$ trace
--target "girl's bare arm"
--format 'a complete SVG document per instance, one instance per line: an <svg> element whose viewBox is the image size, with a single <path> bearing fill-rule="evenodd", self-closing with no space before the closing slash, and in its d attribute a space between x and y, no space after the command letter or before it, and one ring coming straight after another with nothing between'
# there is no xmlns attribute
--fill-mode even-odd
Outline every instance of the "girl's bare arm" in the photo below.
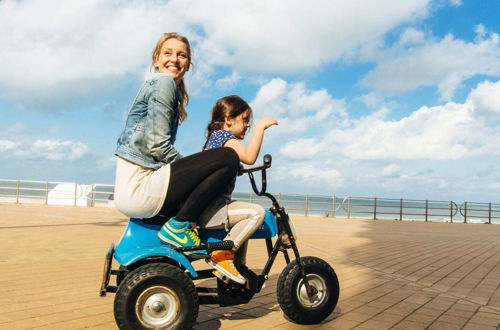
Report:
<svg viewBox="0 0 500 330"><path fill-rule="evenodd" d="M255 127L249 142L247 146L246 146L241 143L236 139L231 139L227 141L224 145L225 147L229 147L235 150L239 157L240 161L248 165L253 165L258 157L262 143L265 130L269 127L273 125L278 125L277 121L273 118L269 117L264 117L258 121Z"/></svg>

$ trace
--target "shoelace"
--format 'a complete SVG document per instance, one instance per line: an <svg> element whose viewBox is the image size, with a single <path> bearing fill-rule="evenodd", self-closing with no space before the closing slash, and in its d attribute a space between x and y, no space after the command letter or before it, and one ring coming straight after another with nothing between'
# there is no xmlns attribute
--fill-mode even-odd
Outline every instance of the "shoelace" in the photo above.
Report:
<svg viewBox="0 0 500 330"><path fill-rule="evenodd" d="M194 226L193 228L189 229L186 230L186 232L191 238L194 241L195 245L200 245L200 239L198 236L198 232L200 227L198 226Z"/></svg>
<svg viewBox="0 0 500 330"><path fill-rule="evenodd" d="M232 259L226 259L226 265L228 265L233 274L235 274L239 275L239 272L235 266L235 265Z"/></svg>

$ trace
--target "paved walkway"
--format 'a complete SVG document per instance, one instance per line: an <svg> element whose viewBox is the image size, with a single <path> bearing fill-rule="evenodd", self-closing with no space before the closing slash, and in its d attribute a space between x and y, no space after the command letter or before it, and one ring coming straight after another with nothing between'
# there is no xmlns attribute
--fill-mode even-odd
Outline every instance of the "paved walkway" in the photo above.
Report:
<svg viewBox="0 0 500 330"><path fill-rule="evenodd" d="M266 288L248 304L232 307L202 306L196 328L201 329L437 329L500 329L500 225L405 222L322 218L293 216L299 236L299 248L302 254L320 257L330 263L336 270L341 285L341 298L334 312L324 323L313 326L302 326L287 322L277 304L275 290L277 278L284 265L283 258L279 258L273 268ZM113 314L113 293L103 298L98 296L104 257L110 243L118 241L128 219L115 210L106 208L62 207L35 205L0 204L0 329L116 329ZM263 240L251 241L248 263L252 269L263 268L264 262L261 256L265 254Z"/></svg>

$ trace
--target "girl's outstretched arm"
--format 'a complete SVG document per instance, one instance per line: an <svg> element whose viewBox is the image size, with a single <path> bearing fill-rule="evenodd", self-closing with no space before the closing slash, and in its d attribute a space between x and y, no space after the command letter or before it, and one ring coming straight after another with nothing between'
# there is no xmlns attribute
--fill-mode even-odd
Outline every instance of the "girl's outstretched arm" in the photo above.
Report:
<svg viewBox="0 0 500 330"><path fill-rule="evenodd" d="M262 143L265 130L269 127L273 125L278 125L278 122L274 118L268 117L264 117L259 120L255 126L253 133L247 146L245 146L236 139L231 139L227 141L224 145L225 147L229 147L235 150L239 157L240 161L248 165L253 165L258 157Z"/></svg>

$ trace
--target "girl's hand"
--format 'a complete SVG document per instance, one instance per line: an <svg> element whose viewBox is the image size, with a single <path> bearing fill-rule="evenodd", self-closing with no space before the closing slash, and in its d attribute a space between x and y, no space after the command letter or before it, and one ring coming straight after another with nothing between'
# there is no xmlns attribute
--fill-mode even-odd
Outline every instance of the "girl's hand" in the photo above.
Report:
<svg viewBox="0 0 500 330"><path fill-rule="evenodd" d="M273 125L278 125L278 122L274 118L268 117L263 117L258 121L247 146L245 146L237 139L230 139L225 142L224 146L229 147L235 150L239 157L240 161L248 165L253 165L255 162L259 153L262 143L263 137L265 133L265 129Z"/></svg>
<svg viewBox="0 0 500 330"><path fill-rule="evenodd" d="M274 125L278 125L278 123L276 120L276 119L269 117L263 117L257 122L256 126L259 127L259 126L263 128L264 130Z"/></svg>

